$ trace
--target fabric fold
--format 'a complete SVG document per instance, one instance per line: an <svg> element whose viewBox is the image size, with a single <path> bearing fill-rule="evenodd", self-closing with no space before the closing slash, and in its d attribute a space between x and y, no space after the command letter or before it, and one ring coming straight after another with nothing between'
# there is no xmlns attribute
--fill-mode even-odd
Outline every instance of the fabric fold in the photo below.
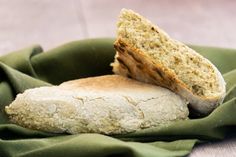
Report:
<svg viewBox="0 0 236 157"><path fill-rule="evenodd" d="M197 143L224 139L225 135L233 132L232 127L236 126L236 62L234 61L236 57L236 50L230 49L216 48L200 46L190 46L214 63L224 75L227 85L227 94L223 103L207 117L175 122L168 125L155 128L146 129L129 134L109 137L104 135L94 134L80 134L76 135L58 134L53 134L24 128L9 122L3 108L14 100L16 94L23 92L26 89L43 86L57 85L64 81L86 77L108 74L112 74L110 64L113 60L115 53L113 46L114 39L105 38L107 39L90 39L71 42L45 52L42 49L39 45L32 46L0 57L0 152L0 156L7 157L20 156L18 157L57 156L92 156L96 157L119 156L131 156L135 157L142 156L162 156L164 157L185 156L190 153L194 145Z"/></svg>

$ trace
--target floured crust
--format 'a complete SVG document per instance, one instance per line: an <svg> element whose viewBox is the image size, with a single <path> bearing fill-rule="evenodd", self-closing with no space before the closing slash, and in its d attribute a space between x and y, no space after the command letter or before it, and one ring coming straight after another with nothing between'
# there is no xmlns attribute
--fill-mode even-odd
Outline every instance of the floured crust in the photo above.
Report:
<svg viewBox="0 0 236 157"><path fill-rule="evenodd" d="M90 132L106 134L120 134L137 131L138 130L151 127L157 127L161 125L169 124L170 122L187 119L188 113L187 102L179 96L167 89L160 87L140 82L117 75L104 75L106 76L95 77L76 80L63 83L58 86L36 88L27 90L23 94L18 94L15 101L14 101L4 109L12 122L28 128L57 133L68 132L66 133L74 134L86 132L86 133Z"/></svg>
<svg viewBox="0 0 236 157"><path fill-rule="evenodd" d="M169 69L160 64L156 63L149 57L144 53L138 49L132 47L125 42L120 38L115 41L114 46L117 51L115 58L115 62L111 64L113 67L113 72L116 74L122 75L127 77L134 78L141 81L158 85L165 87L171 90L180 95L190 103L191 107L202 114L207 114L215 108L222 102L225 95L225 83L222 76L215 66L213 66L217 73L219 81L222 87L222 93L215 97L211 97L199 96L192 93L183 82L179 80L175 74Z"/></svg>

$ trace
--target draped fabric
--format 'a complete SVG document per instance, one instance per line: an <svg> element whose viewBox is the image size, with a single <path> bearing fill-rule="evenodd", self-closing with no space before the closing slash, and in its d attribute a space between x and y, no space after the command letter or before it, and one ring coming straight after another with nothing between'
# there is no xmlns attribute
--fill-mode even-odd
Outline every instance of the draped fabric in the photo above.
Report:
<svg viewBox="0 0 236 157"><path fill-rule="evenodd" d="M75 135L61 134L54 134L27 129L10 123L4 111L4 107L12 102L17 94L22 92L27 89L42 86L47 86L56 85L68 80L101 75L112 73L110 64L113 60L115 53L113 46L114 39L101 38L97 39L91 39L71 42L45 52L38 44L18 51L12 52L6 55L0 57L0 153L0 157L42 157L47 156L54 157L63 157L67 156L74 157L91 157L123 157L153 157L164 157L185 156L190 153L195 144L197 144L209 141L222 140L228 134L232 133L236 122L236 50L201 46L197 46L189 45L194 49L214 63L223 75L227 83L227 94L223 103L207 117L176 122L161 127L146 129L125 135L107 136L99 134L79 134Z"/></svg>

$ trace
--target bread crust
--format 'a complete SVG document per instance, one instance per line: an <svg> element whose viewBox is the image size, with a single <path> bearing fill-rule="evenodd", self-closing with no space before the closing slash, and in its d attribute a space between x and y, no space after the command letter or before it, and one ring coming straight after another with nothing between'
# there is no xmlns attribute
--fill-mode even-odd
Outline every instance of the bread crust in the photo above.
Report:
<svg viewBox="0 0 236 157"><path fill-rule="evenodd" d="M162 86L169 89L178 94L189 102L192 108L201 114L207 115L220 104L225 96L225 82L222 76L216 67L211 63L207 60L209 64L213 67L217 75L217 78L219 82L221 90L220 94L214 97L200 96L194 94L182 81L178 79L177 75L169 69L160 64L157 63L150 57L140 50L131 46L132 45L127 42L118 37L114 44L114 48L115 48L117 52L116 54L114 63L110 64L113 66L113 73L136 79L140 81L157 85Z"/></svg>
<svg viewBox="0 0 236 157"><path fill-rule="evenodd" d="M5 110L9 117L10 121L24 127L44 131L58 133L66 132L72 134L93 132L91 133L114 134L122 134L136 131L144 128L157 127L161 125L165 125L175 121L187 119L188 113L187 102L179 96L167 89L133 80L117 75L104 75L106 76L95 77L76 80L63 83L58 86L36 88L27 90L22 94L18 94L16 98Z"/></svg>

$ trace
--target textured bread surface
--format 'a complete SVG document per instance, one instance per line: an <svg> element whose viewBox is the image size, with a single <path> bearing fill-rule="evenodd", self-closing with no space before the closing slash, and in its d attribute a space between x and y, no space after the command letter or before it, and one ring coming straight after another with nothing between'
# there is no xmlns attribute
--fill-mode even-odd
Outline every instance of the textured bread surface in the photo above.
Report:
<svg viewBox="0 0 236 157"><path fill-rule="evenodd" d="M223 77L214 65L210 61L203 57L192 49L182 43L171 38L162 30L140 15L130 10L122 9L118 22L117 39L114 45L117 51L114 64L112 64L114 73L134 78L148 83L152 83L166 87L179 94L190 102L193 108L202 113L209 113L220 103L221 103L225 95L225 83Z"/></svg>
<svg viewBox="0 0 236 157"><path fill-rule="evenodd" d="M23 94L18 94L16 98L5 110L12 122L27 128L35 129L48 132L59 133L63 133L64 132L72 134L93 132L91 133L114 134L120 134L132 132L142 129L152 127L156 127L167 124L174 121L183 120L188 118L188 113L187 102L179 96L167 89L157 86L140 82L117 75L106 75L104 76L87 78L66 82L58 86L36 88L27 90Z"/></svg>

